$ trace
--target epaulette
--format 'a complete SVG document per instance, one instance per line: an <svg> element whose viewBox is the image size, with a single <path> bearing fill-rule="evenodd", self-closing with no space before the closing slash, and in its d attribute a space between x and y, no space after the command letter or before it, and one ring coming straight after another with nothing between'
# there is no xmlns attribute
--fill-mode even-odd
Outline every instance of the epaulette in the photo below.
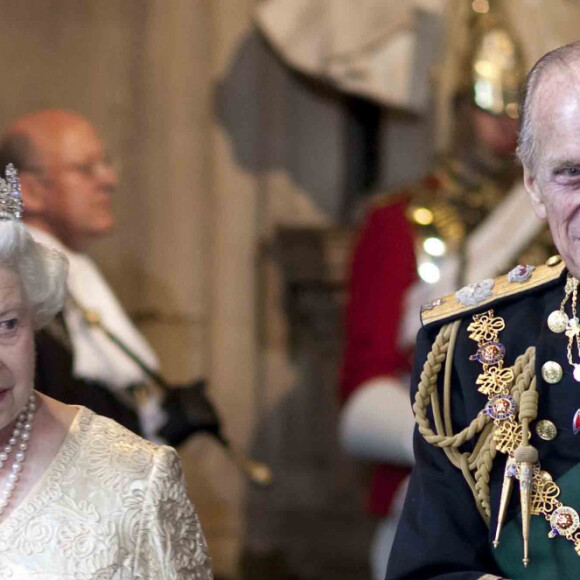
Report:
<svg viewBox="0 0 580 580"><path fill-rule="evenodd" d="M494 279L490 279L467 286L454 293L425 304L421 308L421 321L424 326L449 319L461 317L484 306L487 306L497 301L538 287L558 278L566 266L558 254L548 259L545 264L537 267L527 266L517 266L507 274Z"/></svg>

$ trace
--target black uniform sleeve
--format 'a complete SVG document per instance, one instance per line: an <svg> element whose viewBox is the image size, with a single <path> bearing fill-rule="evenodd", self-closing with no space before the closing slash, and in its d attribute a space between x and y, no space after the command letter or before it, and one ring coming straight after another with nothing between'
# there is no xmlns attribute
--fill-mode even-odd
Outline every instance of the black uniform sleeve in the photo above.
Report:
<svg viewBox="0 0 580 580"><path fill-rule="evenodd" d="M416 463L412 473L405 504L388 565L386 580L490 580L501 577L490 551L488 540L488 529L477 509L471 490L459 470L450 463L442 449L427 443L416 427L414 437L414 448ZM423 328L418 336L415 367L412 382L412 399L417 389L420 375L432 343L433 333Z"/></svg>
<svg viewBox="0 0 580 580"><path fill-rule="evenodd" d="M125 404L112 393L103 383L78 379L73 376L73 367L72 354L68 348L46 330L42 330L35 335L36 360L35 387L38 391L67 404L74 405L84 405L98 414L111 418L132 431L141 435L140 421L136 410Z"/></svg>

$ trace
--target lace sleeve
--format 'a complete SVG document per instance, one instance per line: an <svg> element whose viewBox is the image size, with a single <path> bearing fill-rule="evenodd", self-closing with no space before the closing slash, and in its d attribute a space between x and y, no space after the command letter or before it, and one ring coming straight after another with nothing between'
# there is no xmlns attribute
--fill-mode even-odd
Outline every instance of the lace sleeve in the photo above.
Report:
<svg viewBox="0 0 580 580"><path fill-rule="evenodd" d="M213 580L207 546L196 511L187 495L180 459L174 449L167 447L160 447L156 452L152 471L145 496L137 546L137 555L133 577L144 580Z"/></svg>

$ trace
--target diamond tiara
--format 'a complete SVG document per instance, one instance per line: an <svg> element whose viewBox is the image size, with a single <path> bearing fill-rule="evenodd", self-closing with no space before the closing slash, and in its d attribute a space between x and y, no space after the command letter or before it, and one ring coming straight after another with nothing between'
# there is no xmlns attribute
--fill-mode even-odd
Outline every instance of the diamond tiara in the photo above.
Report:
<svg viewBox="0 0 580 580"><path fill-rule="evenodd" d="M0 220L6 220L21 221L24 205L22 200L20 182L18 177L18 173L12 162L6 166L5 173L5 178L0 177Z"/></svg>

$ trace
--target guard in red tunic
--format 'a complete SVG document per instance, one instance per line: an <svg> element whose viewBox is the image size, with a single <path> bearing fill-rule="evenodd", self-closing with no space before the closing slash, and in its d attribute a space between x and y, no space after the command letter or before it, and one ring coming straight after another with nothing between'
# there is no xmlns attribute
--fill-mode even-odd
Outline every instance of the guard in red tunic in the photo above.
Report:
<svg viewBox="0 0 580 580"><path fill-rule="evenodd" d="M344 403L340 428L341 441L346 450L357 457L378 462L370 497L370 512L383 518L379 525L371 557L375 578L383 578L404 492L406 477L413 463L412 434L414 422L409 402L409 375L416 334L420 326L419 314L421 305L462 285L495 276L515 263L524 255L524 263L539 263L551 254L551 239L529 206L524 188L515 177L519 172L514 160L517 131L517 105L519 84L523 78L524 64L517 44L506 26L494 14L475 16L472 25L474 43L468 59L470 85L458 90L456 100L456 133L453 149L430 176L396 194L383 195L373 200L355 246L352 262L346 318L346 341L341 380L341 396ZM499 77L487 76L482 62L495 63L501 73Z"/></svg>

